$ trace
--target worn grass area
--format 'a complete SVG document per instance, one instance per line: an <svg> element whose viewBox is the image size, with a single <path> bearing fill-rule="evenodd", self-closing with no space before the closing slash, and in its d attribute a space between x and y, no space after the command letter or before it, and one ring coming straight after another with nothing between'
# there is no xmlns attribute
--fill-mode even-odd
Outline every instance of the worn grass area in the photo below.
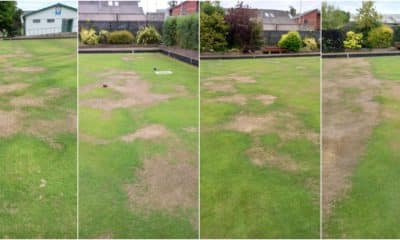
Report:
<svg viewBox="0 0 400 240"><path fill-rule="evenodd" d="M197 187L198 183L197 150L197 104L197 68L172 59L160 54L137 54L133 55L123 54L82 54L80 58L80 156L80 238L197 238ZM162 70L170 70L174 73L170 75L156 75L153 71L153 67ZM102 88L103 83L108 88Z"/></svg>
<svg viewBox="0 0 400 240"><path fill-rule="evenodd" d="M281 58L279 59L236 60L202 61L201 68L201 238L319 238L319 63L319 58L299 58L291 59Z"/></svg>
<svg viewBox="0 0 400 240"><path fill-rule="evenodd" d="M400 187L399 174L400 176L400 154L398 150L400 145L400 72L397 67L400 63L400 57L380 57L367 59L371 65L371 70L374 77L380 80L380 87L374 101L378 102L380 106L380 116L378 124L373 130L371 135L367 141L365 150L360 159L350 179L352 185L351 189L336 205L332 212L332 216L325 220L324 228L325 232L325 236L332 238L340 237L349 238L400 238L399 224L400 206L400 194L398 190Z"/></svg>
<svg viewBox="0 0 400 240"><path fill-rule="evenodd" d="M0 41L0 238L76 238L76 125L75 121L76 111L76 42L73 38L65 40L38 40Z"/></svg>

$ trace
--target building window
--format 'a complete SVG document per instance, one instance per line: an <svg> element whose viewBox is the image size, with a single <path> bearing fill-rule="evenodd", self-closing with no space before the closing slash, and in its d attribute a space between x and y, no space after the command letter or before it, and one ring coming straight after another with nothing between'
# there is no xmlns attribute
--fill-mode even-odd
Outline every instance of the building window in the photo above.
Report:
<svg viewBox="0 0 400 240"><path fill-rule="evenodd" d="M55 19L47 19L47 23L54 23L55 21Z"/></svg>
<svg viewBox="0 0 400 240"><path fill-rule="evenodd" d="M119 6L119 2L117 1L108 1L108 6Z"/></svg>
<svg viewBox="0 0 400 240"><path fill-rule="evenodd" d="M33 19L33 23L40 23L40 19Z"/></svg>

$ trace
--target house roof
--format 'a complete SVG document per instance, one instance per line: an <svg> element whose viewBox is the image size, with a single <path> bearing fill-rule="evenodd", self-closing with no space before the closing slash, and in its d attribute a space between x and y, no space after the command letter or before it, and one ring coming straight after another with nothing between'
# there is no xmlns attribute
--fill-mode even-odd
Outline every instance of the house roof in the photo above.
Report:
<svg viewBox="0 0 400 240"><path fill-rule="evenodd" d="M47 7L37 10L33 11L25 11L27 12L26 14L24 13L23 17L25 20L25 17L41 12L52 8L55 7L62 7L75 11L77 11L77 9L70 6L59 3L57 3L52 5L51 5Z"/></svg>
<svg viewBox="0 0 400 240"><path fill-rule="evenodd" d="M262 19L264 24L292 24L295 22L294 21L291 17L289 11L278 10L272 9L258 9L258 14L260 19L261 18Z"/></svg>
<svg viewBox="0 0 400 240"><path fill-rule="evenodd" d="M400 14L382 14L382 19L383 23L390 24L400 24Z"/></svg>
<svg viewBox="0 0 400 240"><path fill-rule="evenodd" d="M309 10L304 12L300 14L296 14L298 15L294 16L294 19L296 19L302 16L304 16L310 13L315 11L319 12L319 9L311 9L313 10Z"/></svg>

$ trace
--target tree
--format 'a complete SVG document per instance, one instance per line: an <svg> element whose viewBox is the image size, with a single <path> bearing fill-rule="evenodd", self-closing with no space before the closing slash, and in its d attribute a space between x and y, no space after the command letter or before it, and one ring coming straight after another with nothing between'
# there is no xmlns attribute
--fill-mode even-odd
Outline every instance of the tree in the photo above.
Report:
<svg viewBox="0 0 400 240"><path fill-rule="evenodd" d="M262 28L262 24L257 21L257 12L256 10L244 5L243 2L239 2L235 8L231 8L228 13L225 17L226 22L230 25L227 39L230 47L234 47L241 48L243 52L252 51L258 49L262 45L263 41Z"/></svg>
<svg viewBox="0 0 400 240"><path fill-rule="evenodd" d="M168 4L170 8L174 8L173 7L177 6L177 1L175 0L171 0L173 1L168 1Z"/></svg>
<svg viewBox="0 0 400 240"><path fill-rule="evenodd" d="M201 2L200 27L200 37L201 51L221 51L225 50L227 46L227 42L226 37L228 33L228 29L229 27L224 18L224 10L219 6L219 2L211 2L207 1L205 2Z"/></svg>
<svg viewBox="0 0 400 240"><path fill-rule="evenodd" d="M22 10L18 9L15 1L0 1L0 31L3 35L10 36L14 36L20 33L21 25L20 21L20 17L22 13Z"/></svg>
<svg viewBox="0 0 400 240"><path fill-rule="evenodd" d="M364 39L367 37L369 32L373 29L380 26L382 24L381 21L382 17L376 10L374 6L374 2L372 1L363 1L362 3L362 7L358 9L357 10L357 14L355 18L355 19L357 30L363 33Z"/></svg>
<svg viewBox="0 0 400 240"><path fill-rule="evenodd" d="M349 23L350 17L350 13L342 10L338 9L331 5L329 5L325 2L323 2L322 5L322 28L323 30L334 29L339 29Z"/></svg>
<svg viewBox="0 0 400 240"><path fill-rule="evenodd" d="M289 6L289 13L291 17L294 17L295 16L297 12L295 8L293 6Z"/></svg>

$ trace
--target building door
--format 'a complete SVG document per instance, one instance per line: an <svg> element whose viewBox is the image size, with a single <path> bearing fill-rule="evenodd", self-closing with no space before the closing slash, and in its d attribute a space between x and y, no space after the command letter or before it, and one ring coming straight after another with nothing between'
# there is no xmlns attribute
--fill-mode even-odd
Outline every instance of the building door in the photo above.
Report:
<svg viewBox="0 0 400 240"><path fill-rule="evenodd" d="M73 19L63 19L62 22L62 32L72 32L73 23Z"/></svg>

